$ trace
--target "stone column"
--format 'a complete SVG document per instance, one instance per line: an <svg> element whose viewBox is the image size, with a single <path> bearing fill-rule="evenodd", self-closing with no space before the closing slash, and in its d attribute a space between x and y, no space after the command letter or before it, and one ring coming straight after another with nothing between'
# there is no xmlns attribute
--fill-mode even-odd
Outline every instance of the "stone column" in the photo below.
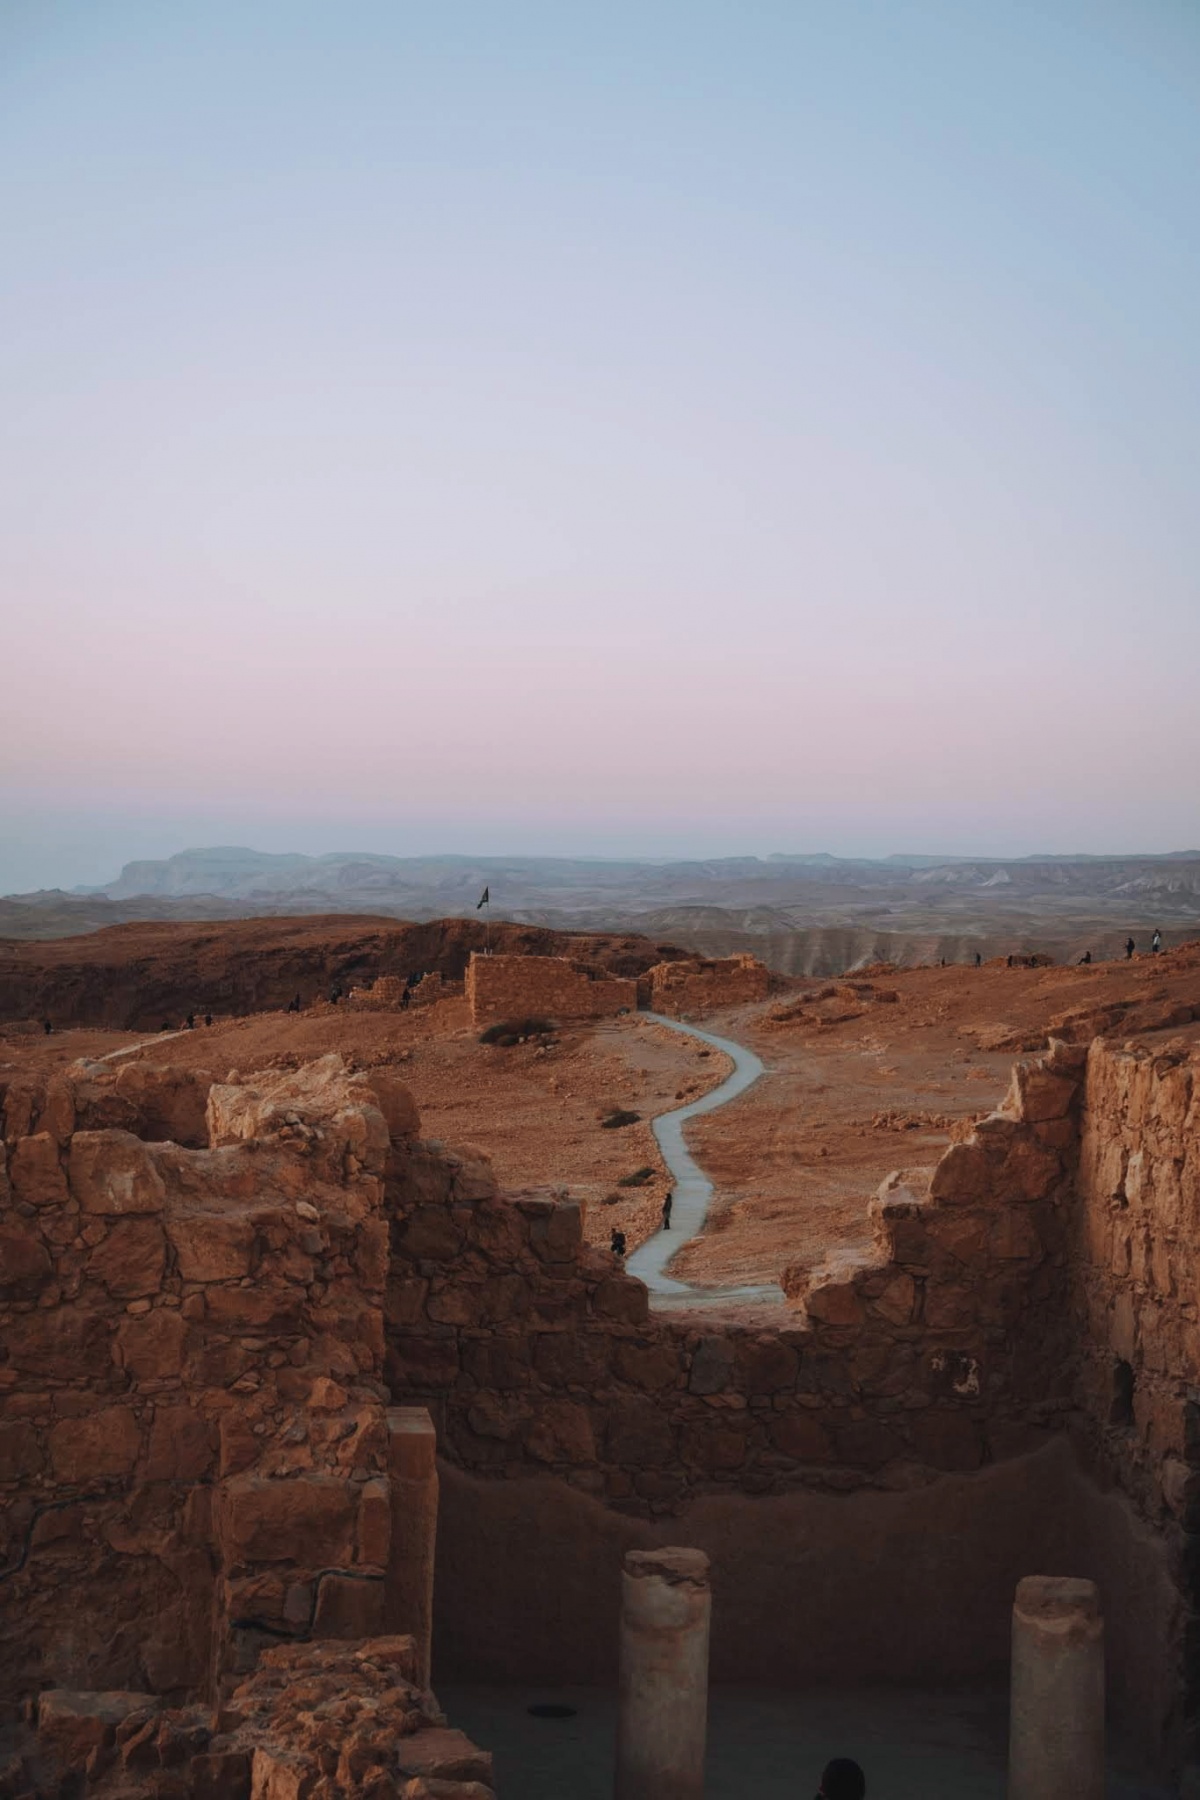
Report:
<svg viewBox="0 0 1200 1800"><path fill-rule="evenodd" d="M1033 1575L1018 1582L1013 1612L1008 1790L1011 1800L1105 1800L1104 1700L1105 1690L1103 1624L1098 1587L1091 1580Z"/></svg>
<svg viewBox="0 0 1200 1800"><path fill-rule="evenodd" d="M392 1526L388 1567L385 1580L385 1615L388 1632L413 1635L417 1646L417 1681L424 1688L430 1683L433 1594L438 1500L435 1430L426 1407L399 1407L387 1409L389 1478Z"/></svg>
<svg viewBox="0 0 1200 1800"><path fill-rule="evenodd" d="M624 1559L620 1637L620 1686L616 1757L615 1800L703 1800L710 1612L709 1561L700 1550L682 1548L666 1549L628 1552Z"/></svg>

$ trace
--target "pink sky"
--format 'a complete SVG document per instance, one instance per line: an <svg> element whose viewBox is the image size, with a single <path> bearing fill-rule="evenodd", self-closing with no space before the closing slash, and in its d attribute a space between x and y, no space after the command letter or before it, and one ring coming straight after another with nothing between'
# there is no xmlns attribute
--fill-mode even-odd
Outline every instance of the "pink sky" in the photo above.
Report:
<svg viewBox="0 0 1200 1800"><path fill-rule="evenodd" d="M635 853L1166 850L1200 843L1196 165L1200 24L1183 10L854 5L822 10L617 7L583 21L520 5L414 16L378 3L318 14L217 0L205 9L17 7L0 21L0 197L9 273L0 302L0 592L4 614L0 888L107 879L126 858L216 841L280 848Z"/></svg>

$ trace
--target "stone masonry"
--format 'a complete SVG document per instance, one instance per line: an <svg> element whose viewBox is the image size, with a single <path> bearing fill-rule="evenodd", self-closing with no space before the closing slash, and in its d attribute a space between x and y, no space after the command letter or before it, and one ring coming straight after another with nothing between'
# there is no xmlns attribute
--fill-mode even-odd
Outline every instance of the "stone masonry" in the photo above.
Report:
<svg viewBox="0 0 1200 1800"><path fill-rule="evenodd" d="M648 988L646 1003L652 1010L673 1016L686 1017L729 1006L749 1004L765 999L770 989L770 972L764 964L748 953L724 959L694 959L660 963L650 970L640 985Z"/></svg>
<svg viewBox="0 0 1200 1800"><path fill-rule="evenodd" d="M482 1025L534 1016L558 1020L599 1018L634 1010L637 1005L637 980L603 974L563 957L514 955L483 956L473 953L466 974L466 994L474 1024Z"/></svg>

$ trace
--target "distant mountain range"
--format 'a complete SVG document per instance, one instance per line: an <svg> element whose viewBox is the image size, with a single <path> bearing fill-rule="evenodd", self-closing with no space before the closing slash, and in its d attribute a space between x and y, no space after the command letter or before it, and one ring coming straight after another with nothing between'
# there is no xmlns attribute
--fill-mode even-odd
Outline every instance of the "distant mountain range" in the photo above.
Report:
<svg viewBox="0 0 1200 1800"><path fill-rule="evenodd" d="M1075 855L993 859L898 855L872 861L821 854L661 861L578 858L268 854L238 846L187 850L164 860L131 862L105 887L12 896L0 901L0 937L57 937L130 920L211 919L279 914L370 914L412 920L472 916L484 887L489 887L494 917L564 929L641 931L713 953L755 948L777 967L822 973L876 955L907 961L1038 946L1060 955L1116 947L1128 932L1145 939L1157 925L1170 942L1200 934L1200 851L1107 857Z"/></svg>

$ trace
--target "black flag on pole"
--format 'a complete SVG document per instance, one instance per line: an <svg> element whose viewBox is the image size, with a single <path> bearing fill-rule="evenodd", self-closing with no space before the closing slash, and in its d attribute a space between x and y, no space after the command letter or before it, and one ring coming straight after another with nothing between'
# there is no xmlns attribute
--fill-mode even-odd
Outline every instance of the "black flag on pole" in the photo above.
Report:
<svg viewBox="0 0 1200 1800"><path fill-rule="evenodd" d="M489 886L485 886L480 899L477 903L477 910L481 909L486 904L490 904Z"/></svg>

